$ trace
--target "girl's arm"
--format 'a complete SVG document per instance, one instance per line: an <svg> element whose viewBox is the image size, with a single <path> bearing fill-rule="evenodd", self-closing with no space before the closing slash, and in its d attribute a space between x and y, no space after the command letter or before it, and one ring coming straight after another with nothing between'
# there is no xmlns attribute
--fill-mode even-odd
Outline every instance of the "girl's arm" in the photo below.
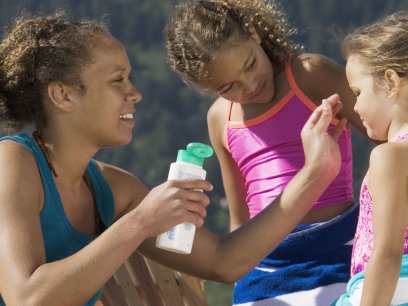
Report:
<svg viewBox="0 0 408 306"><path fill-rule="evenodd" d="M376 147L371 154L370 159L370 165L368 175L368 186L373 202L374 234L374 249L368 265L364 282L364 286L361 304L362 306L367 305L390 305L396 286L400 271L404 245L404 230L407 225L408 215L407 190L408 164L406 157L407 148L401 143L386 143Z"/></svg>
<svg viewBox="0 0 408 306"><path fill-rule="evenodd" d="M225 146L225 128L227 112L229 102L220 97L212 106L209 111L207 117L209 134L212 145L217 156L221 171L224 189L229 209L230 219L230 230L232 231L249 221L249 211L246 202L246 196L247 194L244 179L236 163L228 151Z"/></svg>
<svg viewBox="0 0 408 306"><path fill-rule="evenodd" d="M305 53L296 58L293 59L292 68L295 78L299 86L306 95L318 106L323 99L335 93L338 93L343 104L342 108L339 112L339 116L346 118L348 122L362 134L367 137L366 129L363 125L361 120L354 110L354 106L356 100L354 95L350 88L346 77L344 68L330 59L322 55Z"/></svg>

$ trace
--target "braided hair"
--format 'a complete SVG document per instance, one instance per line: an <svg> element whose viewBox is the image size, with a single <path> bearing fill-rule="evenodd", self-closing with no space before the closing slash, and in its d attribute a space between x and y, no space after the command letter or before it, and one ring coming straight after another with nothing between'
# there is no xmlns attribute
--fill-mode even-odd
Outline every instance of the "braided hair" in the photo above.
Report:
<svg viewBox="0 0 408 306"><path fill-rule="evenodd" d="M85 65L91 63L91 51L95 43L96 35L102 33L109 33L105 25L95 21L84 20L76 22L68 20L61 10L50 16L42 16L32 17L25 13L15 19L11 27L5 28L4 37L0 44L0 128L10 134L21 129L27 124L34 123L38 129L45 123L45 119L43 103L48 84L56 80L84 89L80 77L80 73Z"/></svg>

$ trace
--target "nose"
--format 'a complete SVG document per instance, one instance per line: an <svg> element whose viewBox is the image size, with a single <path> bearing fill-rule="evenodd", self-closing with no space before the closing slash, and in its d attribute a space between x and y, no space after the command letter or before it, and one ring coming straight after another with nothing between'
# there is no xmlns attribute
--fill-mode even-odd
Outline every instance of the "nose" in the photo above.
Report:
<svg viewBox="0 0 408 306"><path fill-rule="evenodd" d="M126 100L131 102L134 103L139 103L142 99L142 95L140 91L132 84L131 83L131 88L130 92L126 95Z"/></svg>
<svg viewBox="0 0 408 306"><path fill-rule="evenodd" d="M357 101L354 106L354 112L358 114L359 114L357 105Z"/></svg>
<svg viewBox="0 0 408 306"><path fill-rule="evenodd" d="M244 89L244 91L246 95L252 95L255 91L257 88L257 83L254 77L253 77L249 75L245 78Z"/></svg>

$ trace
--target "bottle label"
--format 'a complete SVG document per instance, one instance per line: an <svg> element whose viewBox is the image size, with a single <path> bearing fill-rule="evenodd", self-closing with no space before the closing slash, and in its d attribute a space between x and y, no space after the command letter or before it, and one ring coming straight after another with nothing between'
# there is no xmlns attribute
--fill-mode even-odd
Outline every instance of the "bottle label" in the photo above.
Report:
<svg viewBox="0 0 408 306"><path fill-rule="evenodd" d="M157 236L156 245L158 247L175 252L187 254L191 252L194 236L196 228L194 224L188 223L183 223L177 225L166 232L161 234ZM178 162L176 163L172 163L169 170L168 179L180 180L181 179L204 179L206 175L206 171L200 167L185 163Z"/></svg>
<svg viewBox="0 0 408 306"><path fill-rule="evenodd" d="M199 173L194 173L191 171L187 171L190 169L185 170L181 167L176 166L178 165L173 164L170 168L168 176L168 179L204 179L205 173L204 175L202 173L198 174ZM201 171L199 172L204 172L204 170L200 169Z"/></svg>

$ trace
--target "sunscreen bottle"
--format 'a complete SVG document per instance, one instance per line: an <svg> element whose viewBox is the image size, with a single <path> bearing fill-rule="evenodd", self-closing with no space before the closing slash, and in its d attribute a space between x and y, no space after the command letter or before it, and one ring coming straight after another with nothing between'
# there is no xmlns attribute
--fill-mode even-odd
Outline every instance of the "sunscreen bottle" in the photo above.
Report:
<svg viewBox="0 0 408 306"><path fill-rule="evenodd" d="M210 146L196 142L188 144L186 150L179 150L177 156L176 162L171 163L168 176L168 180L191 179L205 179L206 175L206 171L202 168L205 158L212 156L213 150ZM186 223L182 223L157 236L156 241L156 246L160 248L178 253L185 254L191 253L192 246L196 227L194 224Z"/></svg>

